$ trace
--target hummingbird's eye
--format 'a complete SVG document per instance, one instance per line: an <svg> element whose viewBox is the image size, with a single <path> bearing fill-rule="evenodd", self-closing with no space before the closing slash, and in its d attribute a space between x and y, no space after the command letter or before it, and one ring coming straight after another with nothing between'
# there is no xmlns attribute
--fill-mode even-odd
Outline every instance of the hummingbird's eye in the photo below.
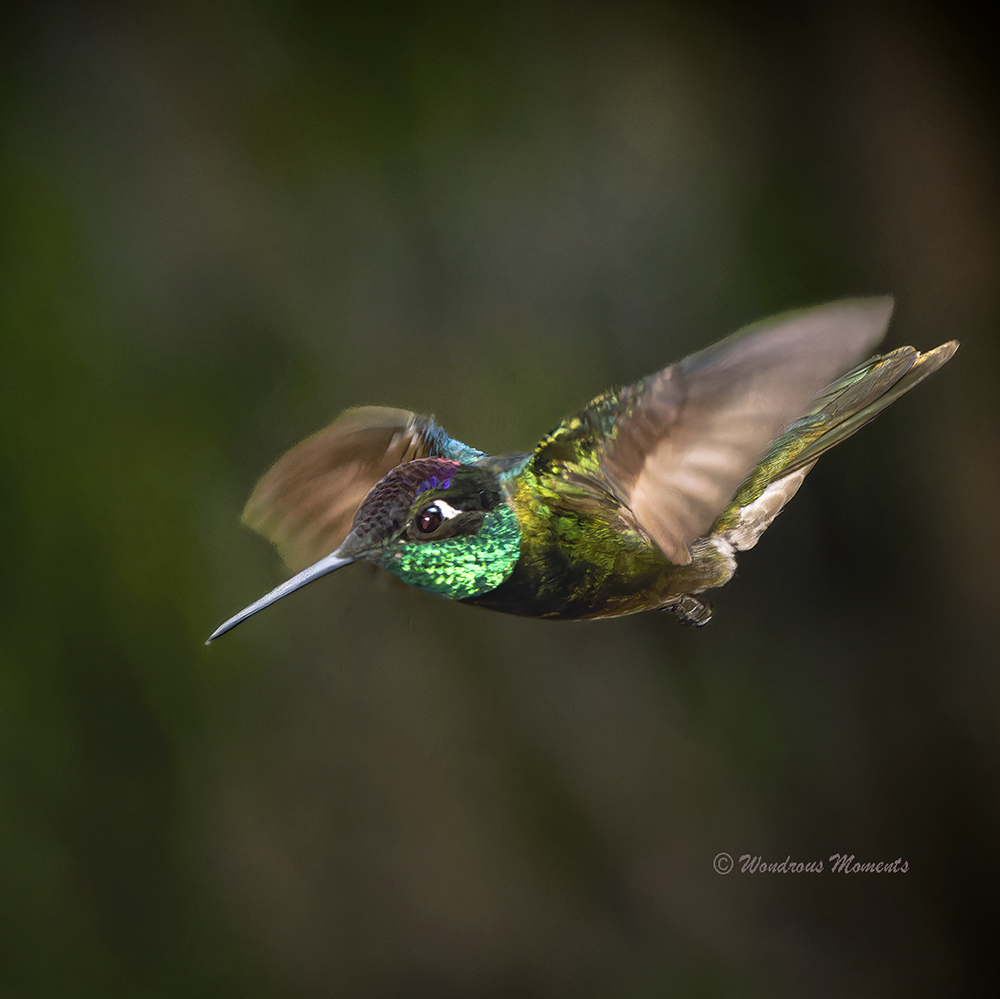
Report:
<svg viewBox="0 0 1000 999"><path fill-rule="evenodd" d="M429 534L435 531L442 523L444 518L440 509L436 504L427 507L419 513L416 519L416 526L421 533Z"/></svg>

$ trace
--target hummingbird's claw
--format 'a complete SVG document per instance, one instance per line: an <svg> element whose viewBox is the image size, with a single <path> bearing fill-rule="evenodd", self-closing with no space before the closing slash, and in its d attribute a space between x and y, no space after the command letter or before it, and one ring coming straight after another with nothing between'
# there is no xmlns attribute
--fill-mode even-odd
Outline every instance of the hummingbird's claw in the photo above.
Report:
<svg viewBox="0 0 1000 999"><path fill-rule="evenodd" d="M685 594L675 602L663 608L675 614L679 623L686 626L693 626L702 627L712 618L712 604L690 594Z"/></svg>

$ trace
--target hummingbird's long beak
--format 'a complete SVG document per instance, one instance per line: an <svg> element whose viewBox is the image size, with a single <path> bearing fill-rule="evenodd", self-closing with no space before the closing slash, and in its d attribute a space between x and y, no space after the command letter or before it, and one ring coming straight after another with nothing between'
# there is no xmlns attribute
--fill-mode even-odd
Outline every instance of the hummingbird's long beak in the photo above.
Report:
<svg viewBox="0 0 1000 999"><path fill-rule="evenodd" d="M356 557L341 557L334 552L295 575L244 609L217 628L207 640L206 645L274 602L315 580L335 570L356 560Z"/></svg>

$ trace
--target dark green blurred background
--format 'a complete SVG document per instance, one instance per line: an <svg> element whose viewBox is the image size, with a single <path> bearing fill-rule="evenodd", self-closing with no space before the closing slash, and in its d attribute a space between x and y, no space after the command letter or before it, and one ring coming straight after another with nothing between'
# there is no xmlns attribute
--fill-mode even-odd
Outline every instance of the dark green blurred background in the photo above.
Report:
<svg viewBox="0 0 1000 999"><path fill-rule="evenodd" d="M1000 768L998 612L998 91L987 21L943 5L817 3L751 13L734 4L394 4L383 9L300 3L41 3L7 12L2 40L1 491L4 566L0 606L0 996L289 997L932 996L985 994L996 976ZM664 614L572 626L513 619L435 599L359 565L322 581L206 649L202 641L219 622L284 578L275 554L236 520L254 481L282 451L348 406L375 402L434 413L456 437L491 452L522 450L600 389L640 377L762 315L843 296L892 291L898 300L888 346L963 341L949 366L821 464L716 602L716 619L694 633ZM909 863L906 875L716 875L718 852L810 861L840 853Z"/></svg>

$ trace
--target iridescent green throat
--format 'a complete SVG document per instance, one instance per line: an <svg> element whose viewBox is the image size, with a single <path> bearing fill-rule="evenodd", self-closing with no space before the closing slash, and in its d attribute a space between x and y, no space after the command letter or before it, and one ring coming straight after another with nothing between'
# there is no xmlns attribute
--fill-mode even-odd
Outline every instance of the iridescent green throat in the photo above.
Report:
<svg viewBox="0 0 1000 999"><path fill-rule="evenodd" d="M409 541L390 546L376 561L405 582L437 595L457 600L477 596L493 590L508 578L520 556L521 533L516 515L506 503L501 502L495 509L487 513L477 534L459 536L423 543Z"/></svg>

